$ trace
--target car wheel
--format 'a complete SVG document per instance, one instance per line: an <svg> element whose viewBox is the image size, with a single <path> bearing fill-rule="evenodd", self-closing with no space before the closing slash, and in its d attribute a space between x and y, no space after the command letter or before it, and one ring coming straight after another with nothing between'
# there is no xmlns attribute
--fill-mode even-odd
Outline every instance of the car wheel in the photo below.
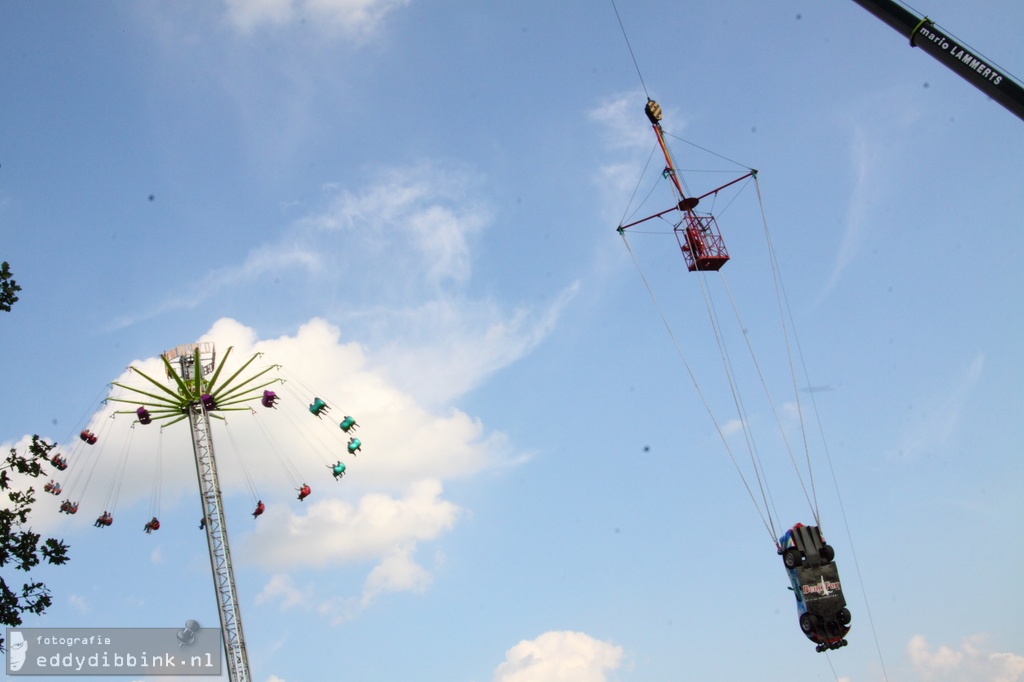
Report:
<svg viewBox="0 0 1024 682"><path fill-rule="evenodd" d="M820 551L820 554L825 563L833 561L835 554L834 549L829 545L823 544Z"/></svg>
<svg viewBox="0 0 1024 682"><path fill-rule="evenodd" d="M793 547L786 549L783 553L783 557L784 563L787 569L793 569L801 565L801 556L799 550Z"/></svg>
<svg viewBox="0 0 1024 682"><path fill-rule="evenodd" d="M812 614L808 613L802 613L799 619L799 623L802 630L805 634L812 634L815 630L816 620Z"/></svg>
<svg viewBox="0 0 1024 682"><path fill-rule="evenodd" d="M852 615L848 608L843 607L836 615L836 619L840 625L845 626L849 625L851 621Z"/></svg>

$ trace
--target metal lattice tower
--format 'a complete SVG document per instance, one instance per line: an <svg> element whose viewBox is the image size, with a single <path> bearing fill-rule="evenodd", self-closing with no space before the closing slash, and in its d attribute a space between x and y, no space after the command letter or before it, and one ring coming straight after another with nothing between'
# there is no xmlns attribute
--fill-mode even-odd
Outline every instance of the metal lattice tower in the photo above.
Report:
<svg viewBox="0 0 1024 682"><path fill-rule="evenodd" d="M223 419L217 412L249 409L247 403L260 398L262 388L280 380L272 379L254 385L257 379L276 367L269 367L245 378L238 379L258 355L253 356L228 378L218 381L226 360L231 352L230 347L221 362L217 364L213 342L181 345L161 355L168 378L175 384L176 391L135 368L132 370L160 389L161 393L146 392L136 387L113 382L118 386L133 393L132 399L108 398L113 401L144 405L133 412L142 418L144 412L146 420L159 420L165 426L188 419L190 427L208 545L228 668L228 677L231 682L250 682L251 678L239 603L233 571L227 530L211 432L211 417ZM177 370L171 365L176 360Z"/></svg>
<svg viewBox="0 0 1024 682"><path fill-rule="evenodd" d="M209 417L204 401L190 401L187 407L197 473L203 506L203 515L218 606L228 666L228 678L233 682L247 682L251 679L240 610L232 566L226 521L224 515ZM193 352L179 357L182 378L188 383L196 380L196 360L199 360L199 379L213 371L214 359L213 344L209 344L209 357L203 357L200 348L192 348Z"/></svg>

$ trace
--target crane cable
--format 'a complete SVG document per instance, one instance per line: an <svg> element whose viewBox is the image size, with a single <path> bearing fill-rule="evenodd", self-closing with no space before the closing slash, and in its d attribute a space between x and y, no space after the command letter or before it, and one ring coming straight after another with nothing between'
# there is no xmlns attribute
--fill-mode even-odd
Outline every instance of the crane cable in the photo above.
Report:
<svg viewBox="0 0 1024 682"><path fill-rule="evenodd" d="M254 504L257 504L261 499L253 478L248 468L245 463L245 455L238 446L234 438L232 429L226 418L224 422L225 431L231 444L231 448L238 460L246 485ZM254 415L255 411L250 408Z"/></svg>
<svg viewBox="0 0 1024 682"><path fill-rule="evenodd" d="M721 427L715 417L713 412L679 343L651 287L638 262L635 254L625 236L624 232L619 232L656 309L696 390L724 445L726 450L758 513L766 530L774 543L778 543L774 532L766 517L766 510L763 511L754 494L752 489L742 471Z"/></svg>
<svg viewBox="0 0 1024 682"><path fill-rule="evenodd" d="M725 343L725 339L710 290L707 286L702 272L698 270L698 280L716 342L739 420L745 439L770 526L773 544L778 542L775 523L770 512L771 507L768 500L770 494L763 466L760 461L746 411L732 365L732 361Z"/></svg>
<svg viewBox="0 0 1024 682"><path fill-rule="evenodd" d="M867 593L859 563L852 534L831 456L820 414L812 391L810 395L812 410L815 416L822 445L831 476L844 526L849 543L854 566L868 618L869 627L871 631L884 680L889 681ZM796 330L794 325L794 343L805 380L810 385L809 374ZM780 287L787 310L790 310L788 298L786 294L784 284L780 278ZM793 319L791 310L788 319Z"/></svg>
<svg viewBox="0 0 1024 682"><path fill-rule="evenodd" d="M782 303L782 295L777 263L772 245L756 171L752 171L762 220L780 315L780 319L794 391L811 490L809 494L792 448L786 435L784 426L748 336L743 334L752 361L756 369L789 456L816 523L820 527L820 517L805 425L796 380L796 376L786 318ZM775 539L770 510L774 505L767 500L771 495L757 451L740 394L712 296L701 271L697 270L698 280L740 421L748 445L754 470ZM741 330L745 329L734 299L729 289L724 275L718 271ZM673 161L670 148L663 142L666 157ZM677 191L673 183L672 192Z"/></svg>
<svg viewBox="0 0 1024 682"><path fill-rule="evenodd" d="M786 351L793 386L794 400L796 404L805 453L809 480L811 488L812 508L816 524L820 527L821 523L809 447L801 402L800 401L796 373L786 320L780 276L777 262L769 230L759 183L755 174L754 182L757 193L759 208L761 213L768 253L779 310L781 325L785 341ZM790 448L790 455L806 496L807 491ZM792 325L792 314L789 318ZM789 445L787 440L787 450Z"/></svg>
<svg viewBox="0 0 1024 682"><path fill-rule="evenodd" d="M646 96L650 99L644 80L634 53L630 43L622 21L616 6L614 0L610 0L629 52L633 61L636 70L643 89Z"/></svg>
<svg viewBox="0 0 1024 682"><path fill-rule="evenodd" d="M129 434L121 453L120 459L115 466L115 475L104 501L104 510L112 515L115 512L127 464L129 454L135 431L134 422L129 430Z"/></svg>
<svg viewBox="0 0 1024 682"><path fill-rule="evenodd" d="M340 422L336 421L337 413L334 419L330 418L324 419L317 417L320 424L318 432L314 433L298 424L294 415L287 411L282 411L285 419L291 423L295 430L321 461L330 468L334 466L333 462L338 460L336 453L332 452L331 435L336 433L335 428L340 428ZM298 384L308 395L319 395L303 382L300 377L288 374L282 381L282 390L290 395L299 405L305 400L304 396L292 388L292 383ZM329 410L337 410L343 414L345 418L350 417L348 413L328 397L321 398ZM318 394L322 396L327 394Z"/></svg>
<svg viewBox="0 0 1024 682"><path fill-rule="evenodd" d="M271 449L284 470L290 482L297 490L301 487L303 478L302 474L286 455L277 440L260 418L253 413L255 423L260 430L267 442L271 443Z"/></svg>
<svg viewBox="0 0 1024 682"><path fill-rule="evenodd" d="M150 513L153 518L158 518L160 515L161 497L162 493L163 457L163 426L161 425L158 434L158 443L157 452L154 464L154 472L150 508Z"/></svg>

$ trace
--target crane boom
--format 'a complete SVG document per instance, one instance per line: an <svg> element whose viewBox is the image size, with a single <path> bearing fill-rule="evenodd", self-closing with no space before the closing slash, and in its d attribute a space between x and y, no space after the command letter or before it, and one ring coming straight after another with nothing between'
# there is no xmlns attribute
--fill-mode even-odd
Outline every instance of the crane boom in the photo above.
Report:
<svg viewBox="0 0 1024 682"><path fill-rule="evenodd" d="M958 40L938 29L933 22L926 17L918 17L891 0L853 0L858 4L901 34L908 37L913 48L918 46L1024 121L1024 88L1002 69L996 67L987 59L969 49Z"/></svg>

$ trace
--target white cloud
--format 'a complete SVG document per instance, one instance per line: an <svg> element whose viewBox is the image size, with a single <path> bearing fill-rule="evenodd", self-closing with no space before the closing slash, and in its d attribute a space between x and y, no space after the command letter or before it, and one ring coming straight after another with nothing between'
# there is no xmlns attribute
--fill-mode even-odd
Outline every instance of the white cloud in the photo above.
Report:
<svg viewBox="0 0 1024 682"><path fill-rule="evenodd" d="M282 611L296 607L309 607L312 597L312 589L301 590L295 587L291 577L285 574L274 574L255 599L257 604L275 601L279 601Z"/></svg>
<svg viewBox="0 0 1024 682"><path fill-rule="evenodd" d="M722 434L724 437L729 438L744 431L744 424L742 420L736 418L732 418L724 422L721 428Z"/></svg>
<svg viewBox="0 0 1024 682"><path fill-rule="evenodd" d="M248 33L263 25L283 26L300 19L331 32L338 31L349 37L366 38L374 31L379 23L389 12L408 4L410 0L226 0L228 21L242 33Z"/></svg>
<svg viewBox="0 0 1024 682"><path fill-rule="evenodd" d="M579 283L573 283L559 294L546 310L538 311L521 308L506 316L495 304L488 302L472 303L447 299L437 299L414 309L390 312L389 317L393 325L405 327L405 336L385 346L375 356L374 365L391 380L430 404L443 404L477 386L489 376L526 355L540 344L554 328L561 314L578 291Z"/></svg>
<svg viewBox="0 0 1024 682"><path fill-rule="evenodd" d="M335 498L309 504L305 514L295 513L291 507L281 505L264 516L255 533L247 539L243 551L247 559L275 569L294 567L322 567L378 559L387 564L381 577L393 574L396 546L407 556L416 543L431 540L452 528L460 513L459 506L441 498L441 484L433 479L414 483L404 497L393 497L379 492L362 496L356 505ZM407 584L411 587L419 585L414 581Z"/></svg>
<svg viewBox="0 0 1024 682"><path fill-rule="evenodd" d="M907 654L915 671L926 682L1019 682L1024 679L1024 655L1006 652L991 652L986 645L986 638L982 635L976 635L965 639L957 650L943 645L932 651L924 635L915 635L908 643Z"/></svg>
<svg viewBox="0 0 1024 682"><path fill-rule="evenodd" d="M71 594L68 598L68 602L72 608L80 613L84 614L88 613L90 609L85 599L79 595Z"/></svg>
<svg viewBox="0 0 1024 682"><path fill-rule="evenodd" d="M597 640L582 632L566 631L549 631L532 640L520 642L506 652L506 659L494 672L493 682L605 682L614 678L609 676L622 665L623 647Z"/></svg>
<svg viewBox="0 0 1024 682"><path fill-rule="evenodd" d="M405 591L422 592L430 585L432 578L424 568L411 559L411 555L415 545L411 543L406 543L388 553L383 559L371 572L366 579L361 604L365 608L377 595L387 592L396 592Z"/></svg>
<svg viewBox="0 0 1024 682"><path fill-rule="evenodd" d="M635 155L639 152L648 153L655 143L650 132L643 106L646 100L639 91L622 94L609 100L604 101L588 113L588 118L600 124L604 131L605 144L611 148L629 151ZM665 111L665 116L669 119L675 119L675 125L670 127L678 133L686 126L676 112Z"/></svg>

